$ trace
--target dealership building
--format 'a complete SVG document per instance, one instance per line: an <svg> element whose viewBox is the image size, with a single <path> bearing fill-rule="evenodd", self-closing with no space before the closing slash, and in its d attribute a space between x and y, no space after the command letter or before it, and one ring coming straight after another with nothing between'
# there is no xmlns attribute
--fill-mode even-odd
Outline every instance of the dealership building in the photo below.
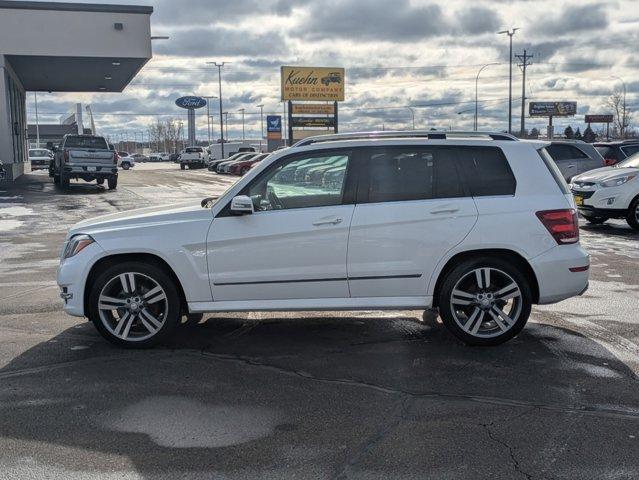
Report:
<svg viewBox="0 0 639 480"><path fill-rule="evenodd" d="M52 92L121 92L152 56L150 28L150 17L154 8L145 6L19 1L0 0L0 131L0 157L10 181L30 170L27 156L28 144L26 94L33 91Z"/></svg>

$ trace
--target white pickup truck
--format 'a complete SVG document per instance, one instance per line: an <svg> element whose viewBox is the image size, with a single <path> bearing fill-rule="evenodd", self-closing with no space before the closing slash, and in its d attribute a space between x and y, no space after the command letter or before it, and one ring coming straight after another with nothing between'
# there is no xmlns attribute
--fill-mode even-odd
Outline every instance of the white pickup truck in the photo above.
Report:
<svg viewBox="0 0 639 480"><path fill-rule="evenodd" d="M209 154L206 148L197 146L188 147L181 152L180 157L180 166L183 171L188 165L189 169L196 168L203 168L207 166L209 158Z"/></svg>
<svg viewBox="0 0 639 480"><path fill-rule="evenodd" d="M105 138L100 136L88 135L67 134L63 138L59 147L54 147L55 154L49 168L49 176L54 178L54 183L59 184L64 188L68 187L71 179L81 179L87 181L96 180L99 185L103 184L106 179L109 189L115 189L117 185L118 174L117 153L110 148Z"/></svg>

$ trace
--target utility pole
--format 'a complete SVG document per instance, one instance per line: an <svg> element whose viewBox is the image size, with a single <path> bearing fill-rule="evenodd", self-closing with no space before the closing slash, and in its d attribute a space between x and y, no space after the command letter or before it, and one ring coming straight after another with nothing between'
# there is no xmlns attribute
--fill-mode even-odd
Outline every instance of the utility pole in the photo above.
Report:
<svg viewBox="0 0 639 480"><path fill-rule="evenodd" d="M228 141L228 111L225 111L224 114L225 132L225 136Z"/></svg>
<svg viewBox="0 0 639 480"><path fill-rule="evenodd" d="M260 105L255 106L259 108L260 108L261 125L260 142L260 152L262 152L262 146L264 129L263 114L263 110L264 104L260 104Z"/></svg>
<svg viewBox="0 0 639 480"><path fill-rule="evenodd" d="M526 92L526 72L527 66L533 65L531 61L529 62L530 59L532 59L533 55L528 55L526 50L524 49L523 55L514 55L521 63L518 64L522 71L523 78L522 79L522 96L521 117L520 134L520 138L524 138L525 134L525 114Z"/></svg>
<svg viewBox="0 0 639 480"><path fill-rule="evenodd" d="M202 98L205 98L207 102L207 123L208 141L209 147L211 144L211 126L210 119L211 121L210 112L210 100L218 97L214 96L205 96Z"/></svg>
<svg viewBox="0 0 639 480"><path fill-rule="evenodd" d="M507 34L509 37L509 41L510 45L509 50L509 94L508 117L508 133L511 134L512 132L512 65L513 61L512 44L513 40L511 39L519 28L514 28L512 29L506 30L498 32L498 34Z"/></svg>
<svg viewBox="0 0 639 480"><path fill-rule="evenodd" d="M224 152L224 137L223 114L223 102L222 98L221 75L221 69L227 62L207 62L207 64L211 64L215 65L218 69L219 102L219 111L220 125L221 147L221 157L225 159Z"/></svg>
<svg viewBox="0 0 639 480"><path fill-rule="evenodd" d="M35 106L36 126L36 145L38 149L40 146L39 122L38 112L38 108L37 91L34 91L35 102Z"/></svg>
<svg viewBox="0 0 639 480"><path fill-rule="evenodd" d="M245 140L245 108L241 108L237 110L242 113L242 140Z"/></svg>

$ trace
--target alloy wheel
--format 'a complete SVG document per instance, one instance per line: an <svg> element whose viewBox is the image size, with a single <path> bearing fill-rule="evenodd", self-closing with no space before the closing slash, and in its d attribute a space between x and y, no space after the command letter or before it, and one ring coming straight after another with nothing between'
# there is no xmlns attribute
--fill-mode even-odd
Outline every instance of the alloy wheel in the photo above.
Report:
<svg viewBox="0 0 639 480"><path fill-rule="evenodd" d="M512 277L500 269L489 267L483 267L472 270L460 278L453 288L450 301L451 311L455 321L463 331L473 336L483 338L489 338L502 335L511 329L517 322L521 314L523 301L520 287Z"/></svg>
<svg viewBox="0 0 639 480"><path fill-rule="evenodd" d="M167 317L169 304L166 293L159 283L150 277L141 273L133 272L127 272L115 276L105 284L99 295L98 309L100 320L106 329L114 336L122 340L133 342L146 340L152 337L162 328Z"/></svg>

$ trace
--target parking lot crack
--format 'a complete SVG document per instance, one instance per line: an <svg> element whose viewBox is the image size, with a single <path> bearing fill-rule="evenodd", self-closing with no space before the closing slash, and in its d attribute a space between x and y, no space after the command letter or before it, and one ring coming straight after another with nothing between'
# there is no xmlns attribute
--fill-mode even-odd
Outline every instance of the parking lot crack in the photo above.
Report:
<svg viewBox="0 0 639 480"><path fill-rule="evenodd" d="M522 469L520 463L515 454L514 448L506 442L502 440L495 435L491 429L495 423L491 422L491 423L479 423L485 430L489 438L495 443L505 448L508 452L513 467L516 472L521 475L528 480L532 480L533 478L532 474L528 473Z"/></svg>

